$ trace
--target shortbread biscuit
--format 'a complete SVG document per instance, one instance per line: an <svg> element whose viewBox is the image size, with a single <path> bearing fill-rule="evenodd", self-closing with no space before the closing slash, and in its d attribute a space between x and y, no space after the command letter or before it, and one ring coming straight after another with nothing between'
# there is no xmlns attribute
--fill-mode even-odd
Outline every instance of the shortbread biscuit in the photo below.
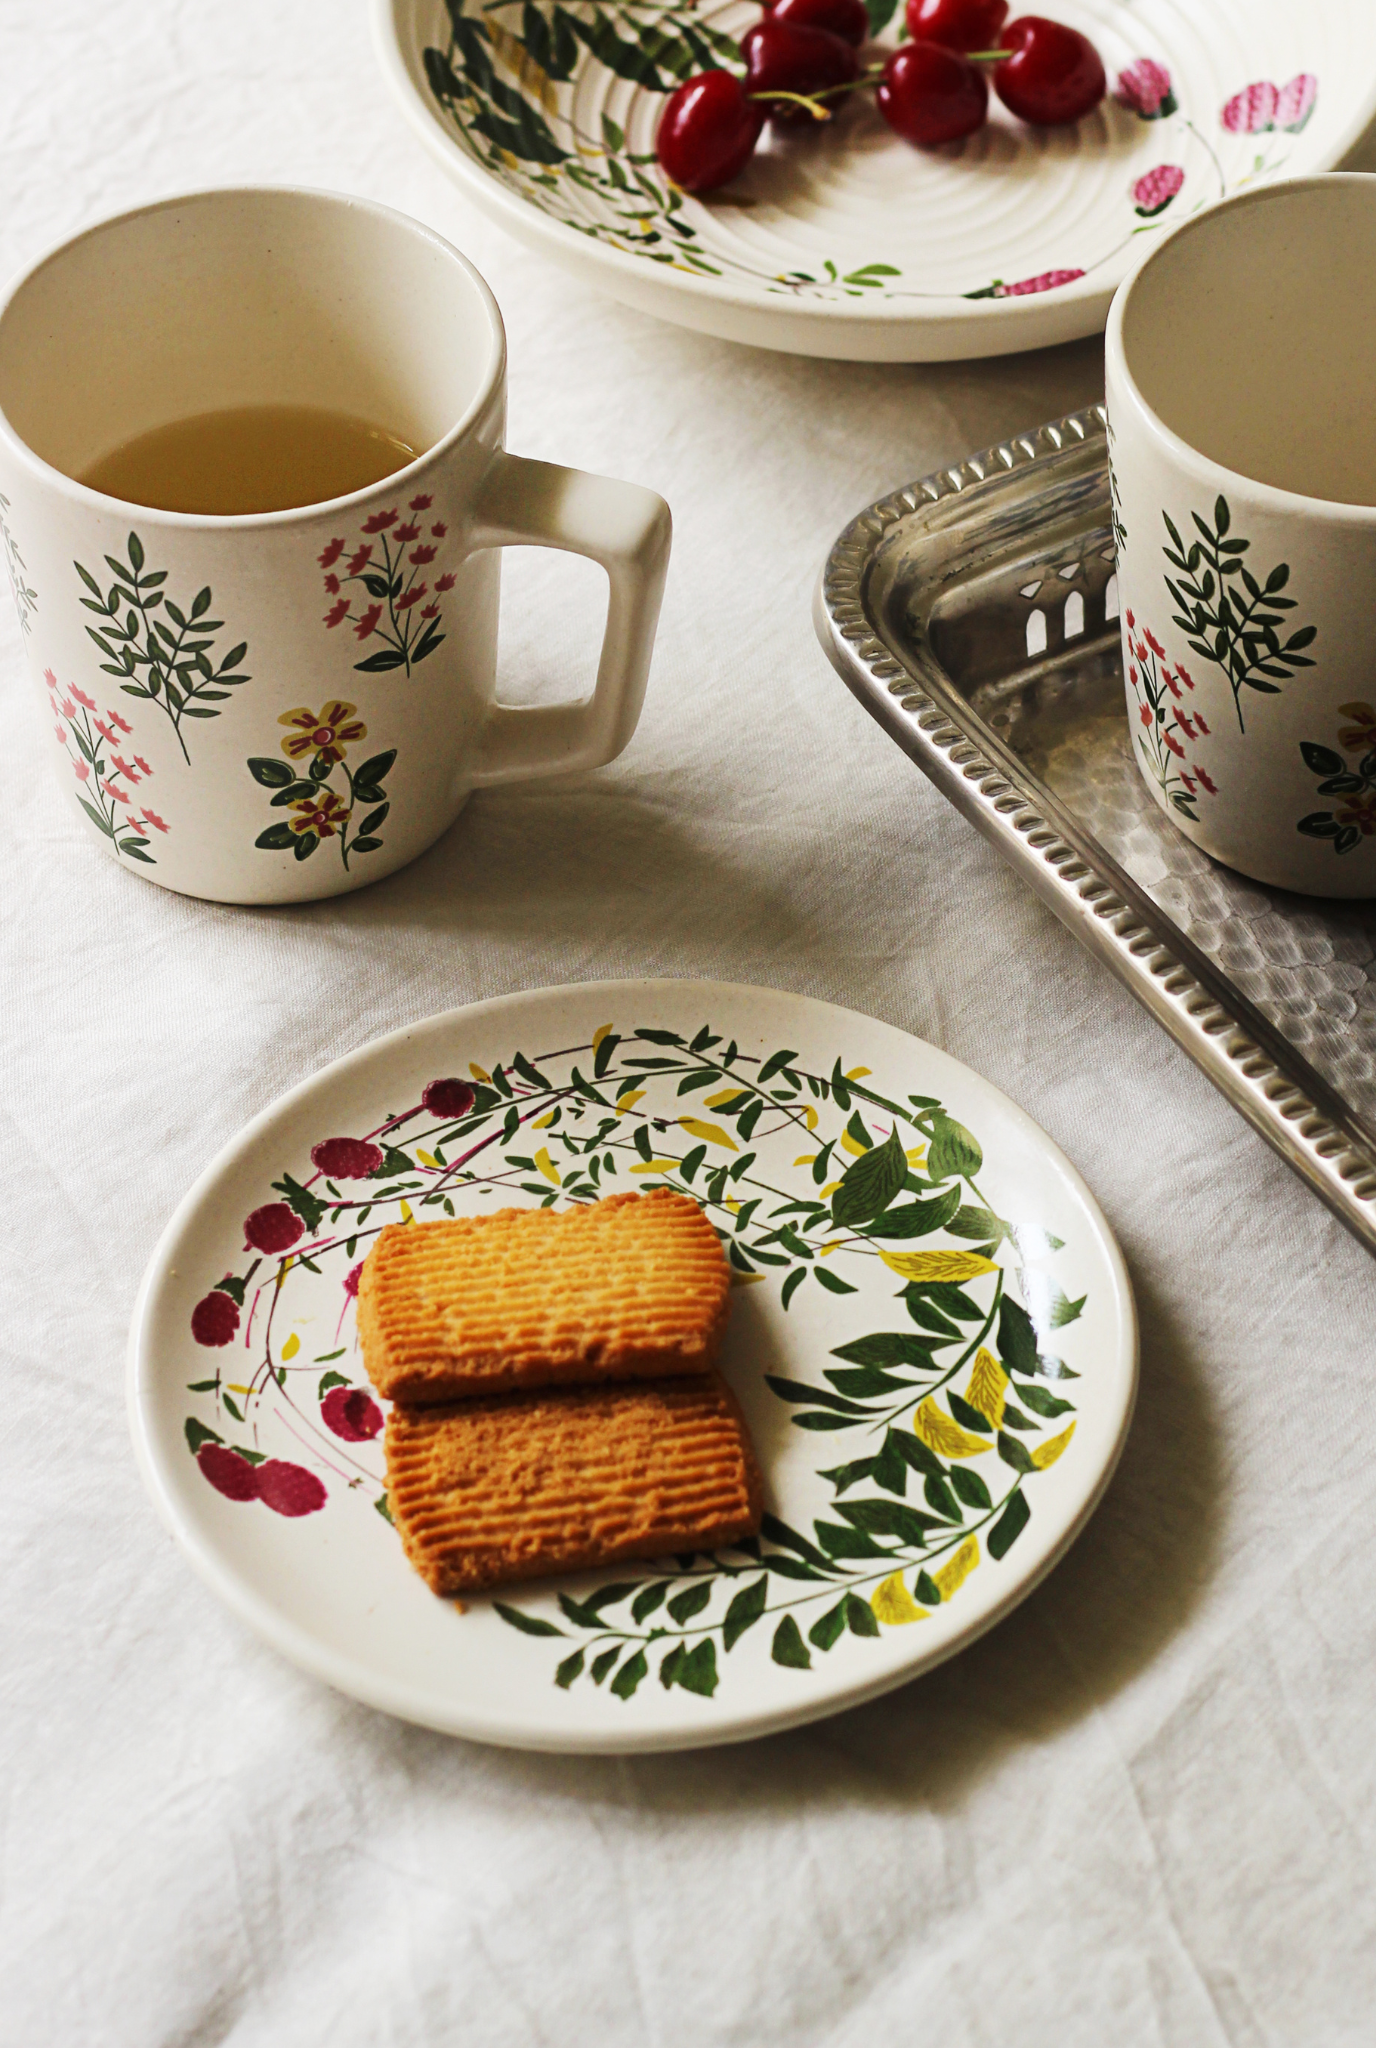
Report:
<svg viewBox="0 0 1376 2048"><path fill-rule="evenodd" d="M446 1596L632 1558L710 1550L758 1533L762 1509L761 1480L742 1416L716 1373L693 1378L471 1399L428 1409L392 1408L386 1426L388 1503L410 1562L436 1593Z"/></svg>
<svg viewBox="0 0 1376 2048"><path fill-rule="evenodd" d="M418 1406L522 1387L702 1373L715 1361L728 1314L731 1274L716 1233L694 1200L663 1188L643 1195L618 1195L569 1211L505 1209L487 1216L386 1227L365 1262L358 1294L358 1325L367 1372L381 1396Z"/></svg>

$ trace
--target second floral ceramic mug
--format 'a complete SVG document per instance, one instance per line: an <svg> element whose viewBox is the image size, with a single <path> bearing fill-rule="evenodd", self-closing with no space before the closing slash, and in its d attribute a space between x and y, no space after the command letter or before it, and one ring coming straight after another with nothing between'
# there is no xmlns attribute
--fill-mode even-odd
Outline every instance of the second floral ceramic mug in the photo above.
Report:
<svg viewBox="0 0 1376 2048"><path fill-rule="evenodd" d="M447 828L475 786L602 765L628 743L642 702L670 547L669 508L653 491L505 453L506 350L501 315L483 279L457 251L417 222L361 200L291 188L210 191L125 214L66 244L21 280L0 309L0 536L59 775L101 847L136 872L185 894L261 904L329 896L361 886L411 861ZM73 481L117 446L153 429L209 411L267 404L322 408L386 423L421 456L395 475L349 496L295 510L223 518L136 508ZM608 615L595 691L585 703L519 709L494 702L500 547L525 542L589 555L610 577Z"/></svg>
<svg viewBox="0 0 1376 2048"><path fill-rule="evenodd" d="M1372 277L1376 275L1376 176L1332 175L1262 188L1201 214L1153 252L1115 296L1107 330L1107 399L1128 711L1137 766L1173 824L1210 854L1257 880L1305 893L1349 897L1376 895L1376 674L1371 623L1376 601L1376 413L1371 396Z"/></svg>

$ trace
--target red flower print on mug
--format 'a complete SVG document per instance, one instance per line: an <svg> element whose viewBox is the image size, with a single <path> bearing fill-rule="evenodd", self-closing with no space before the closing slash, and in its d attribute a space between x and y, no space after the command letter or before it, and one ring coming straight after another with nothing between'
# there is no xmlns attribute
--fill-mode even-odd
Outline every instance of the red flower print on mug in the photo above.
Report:
<svg viewBox="0 0 1376 2048"><path fill-rule="evenodd" d="M360 541L345 561L348 539L336 536L316 559L325 573L324 590L332 601L322 616L326 629L334 630L348 618L357 641L378 639L380 646L353 664L362 673L382 673L401 668L408 676L445 638L439 606L422 603L431 593L420 574L436 557L448 527L440 520L430 526L431 541L423 542L419 514L431 508L431 497L423 494L410 502L405 519L396 508L379 509L362 522L361 533L370 538ZM440 594L454 586L453 573L439 579L434 589ZM362 591L351 594L344 585L358 583ZM365 600L357 614L353 609L357 597Z"/></svg>

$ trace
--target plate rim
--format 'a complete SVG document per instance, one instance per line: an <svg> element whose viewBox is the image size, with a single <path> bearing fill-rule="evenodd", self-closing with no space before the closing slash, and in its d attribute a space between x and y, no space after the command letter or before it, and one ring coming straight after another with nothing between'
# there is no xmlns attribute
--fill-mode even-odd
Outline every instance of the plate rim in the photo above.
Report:
<svg viewBox="0 0 1376 2048"><path fill-rule="evenodd" d="M202 1581L260 1638L289 1662L347 1697L419 1727L503 1748L543 1753L620 1755L685 1751L753 1740L850 1710L916 1679L974 1643L1037 1589L1082 1534L1113 1479L1130 1431L1140 1387L1140 1321L1126 1261L1098 1201L1077 1169L1041 1125L994 1083L939 1047L900 1026L827 1000L772 986L668 976L603 979L538 986L428 1014L365 1041L276 1096L222 1146L184 1194L156 1240L136 1292L126 1351L126 1412L137 1468L157 1515ZM628 1723L603 1730L514 1730L482 1714L444 1712L405 1682L390 1682L359 1660L327 1647L245 1582L191 1517L182 1514L160 1464L144 1402L152 1385L151 1324L160 1291L179 1277L169 1258L205 1198L275 1122L316 1090L422 1030L501 1012L539 998L605 995L625 1002L645 990L698 990L711 999L764 997L794 1003L895 1032L924 1051L936 1051L996 1097L1003 1111L1047 1148L1085 1207L1110 1271L1120 1345L1125 1337L1128 1368L1113 1440L1091 1485L1047 1554L967 1627L896 1668L866 1675L822 1697L800 1698L796 1705L733 1712L721 1723L687 1733Z"/></svg>
<svg viewBox="0 0 1376 2048"><path fill-rule="evenodd" d="M709 304L803 334L834 328L891 337L907 330L967 329L966 354L1007 353L1090 335L1102 328L1114 294L1148 252L1128 257L1121 275L1108 284L1088 276L1051 294L981 300L958 296L930 298L923 307L899 307L886 302L765 300L764 294L721 279L702 277L680 283L677 274L662 275L633 254L584 237L506 189L453 140L440 115L420 93L403 48L399 17L417 0L371 0L374 52L402 113L437 162L459 182L478 205L518 240L547 249L552 259L576 271L585 261L655 303ZM1337 167L1376 120L1376 75L1350 121L1297 177L1321 176ZM717 330L686 318L680 323Z"/></svg>

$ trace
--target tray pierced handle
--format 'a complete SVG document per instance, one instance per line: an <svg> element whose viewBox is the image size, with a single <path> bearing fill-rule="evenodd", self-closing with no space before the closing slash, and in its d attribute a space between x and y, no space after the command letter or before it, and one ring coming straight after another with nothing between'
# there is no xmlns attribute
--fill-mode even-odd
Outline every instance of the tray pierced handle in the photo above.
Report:
<svg viewBox="0 0 1376 2048"><path fill-rule="evenodd" d="M1011 862L1073 934L1111 969L1239 1111L1366 1247L1376 1253L1376 1138L1339 1095L1159 908L1061 802L976 715L923 642L920 653L901 662L879 633L865 600L869 573L877 549L899 520L911 524L945 501L1001 473L1067 458L1107 465L1105 414L1097 405L982 453L874 504L843 532L824 566L813 610L822 646L851 691L956 808Z"/></svg>

